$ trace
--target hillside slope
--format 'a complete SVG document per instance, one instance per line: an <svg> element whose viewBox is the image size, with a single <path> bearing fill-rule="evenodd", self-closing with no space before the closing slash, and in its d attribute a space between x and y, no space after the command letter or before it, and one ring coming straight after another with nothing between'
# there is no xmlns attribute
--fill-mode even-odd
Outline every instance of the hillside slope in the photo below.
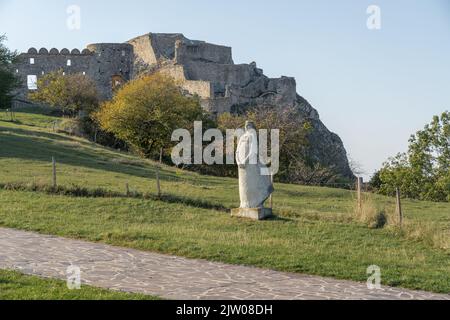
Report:
<svg viewBox="0 0 450 320"><path fill-rule="evenodd" d="M156 194L155 164L128 154L104 148L83 139L52 132L52 121L59 120L41 114L17 113L18 124L0 120L0 184L7 187L0 190L0 226L10 227L160 252L198 258L348 279L366 281L368 266L375 264L382 269L382 284L449 293L450 289L450 262L448 250L434 248L425 241L409 239L389 229L370 229L365 225L354 222L351 217L355 199L354 193L346 190L277 184L274 200L276 219L262 222L254 222L232 218L224 211L213 208L233 208L239 205L237 181L233 179L204 176L164 166L161 173L163 193L167 196L160 201L150 198L124 196L126 182L132 192ZM404 201L405 218L418 223L438 222L442 229L450 229L450 204L413 201ZM55 195L30 187L14 190L13 186L51 185L51 156L57 159L58 184L68 189L82 187L92 190L99 188L113 192L108 196L95 197ZM373 200L382 205L393 206L393 199L375 196Z"/></svg>

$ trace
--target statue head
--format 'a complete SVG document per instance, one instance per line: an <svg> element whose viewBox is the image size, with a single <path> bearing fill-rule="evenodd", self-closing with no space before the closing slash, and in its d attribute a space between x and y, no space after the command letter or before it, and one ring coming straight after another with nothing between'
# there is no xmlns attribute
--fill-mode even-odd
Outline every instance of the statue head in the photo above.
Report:
<svg viewBox="0 0 450 320"><path fill-rule="evenodd" d="M250 129L256 130L256 127L253 121L246 121L245 124L245 131L247 131L252 130Z"/></svg>

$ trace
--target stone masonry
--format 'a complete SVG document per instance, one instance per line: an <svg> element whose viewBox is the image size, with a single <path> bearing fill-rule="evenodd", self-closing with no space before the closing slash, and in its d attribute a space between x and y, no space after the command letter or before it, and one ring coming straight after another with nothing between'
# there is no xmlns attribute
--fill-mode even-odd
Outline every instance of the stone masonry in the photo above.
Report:
<svg viewBox="0 0 450 320"><path fill-rule="evenodd" d="M234 64L232 57L232 48L189 39L180 34L162 34L150 33L135 38L121 44L103 43L89 45L82 51L75 49L71 51L67 49L58 50L54 48L50 50L30 48L27 53L21 54L14 68L23 83L19 93L19 98L26 99L28 92L35 89L35 80L49 72L60 70L66 74L75 73L82 73L92 78L96 83L102 99L110 99L116 87L144 73L161 72L174 78L187 93L198 95L201 100L202 107L214 115L226 112L234 113L243 111L249 107L262 104L280 108L294 107L300 112L302 119L311 123L313 129L309 136L310 146L309 157L325 166L331 166L344 177L353 178L342 141L337 135L329 131L320 120L318 113L304 98L297 94L296 81L293 77L268 78L254 62L247 64Z"/></svg>

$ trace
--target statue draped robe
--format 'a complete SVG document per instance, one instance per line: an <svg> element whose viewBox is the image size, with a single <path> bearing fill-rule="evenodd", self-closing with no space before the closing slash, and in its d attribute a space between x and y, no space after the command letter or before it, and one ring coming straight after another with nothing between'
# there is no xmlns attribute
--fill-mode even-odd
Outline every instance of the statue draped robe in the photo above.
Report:
<svg viewBox="0 0 450 320"><path fill-rule="evenodd" d="M258 140L255 130L248 130L240 139L237 148L236 157L236 161L238 165L239 181L239 190L241 203L240 208L262 208L265 201L270 195L274 191L270 177L267 175L262 175L262 168L266 167L258 161Z"/></svg>

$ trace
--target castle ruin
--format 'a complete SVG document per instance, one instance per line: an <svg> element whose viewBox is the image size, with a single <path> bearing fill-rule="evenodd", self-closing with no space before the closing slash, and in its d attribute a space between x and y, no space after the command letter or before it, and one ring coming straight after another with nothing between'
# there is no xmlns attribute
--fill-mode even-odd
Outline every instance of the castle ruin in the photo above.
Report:
<svg viewBox="0 0 450 320"><path fill-rule="evenodd" d="M95 81L97 88L102 99L110 99L117 87L143 73L161 72L174 78L185 91L199 96L203 108L214 115L229 112L233 113L242 111L251 106L265 104L279 108L293 107L299 110L303 118L308 120L314 127L309 137L311 151L309 156L323 165L332 167L342 176L348 178L354 177L349 167L346 152L340 138L326 128L320 120L318 113L306 100L297 94L296 81L293 77L268 78L254 62L247 64L234 64L232 56L232 48L189 39L182 34L165 34L149 33L120 44L112 43L90 44L85 50L51 49L40 49L30 48L27 53L22 53L14 67L16 73L23 83L18 93L19 98L26 99L29 92L37 89L37 79L50 72L61 70L64 74L79 73L85 74Z"/></svg>

